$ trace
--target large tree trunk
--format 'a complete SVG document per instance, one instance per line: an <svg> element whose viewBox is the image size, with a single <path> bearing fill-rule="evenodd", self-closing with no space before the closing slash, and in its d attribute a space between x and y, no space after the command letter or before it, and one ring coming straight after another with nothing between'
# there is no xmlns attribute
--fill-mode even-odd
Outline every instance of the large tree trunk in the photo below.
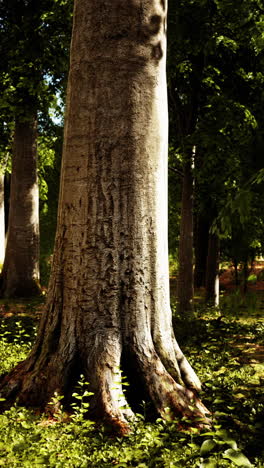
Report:
<svg viewBox="0 0 264 468"><path fill-rule="evenodd" d="M209 233L208 252L207 258L206 277L206 301L211 302L218 307L219 303L219 237L215 234Z"/></svg>
<svg viewBox="0 0 264 468"><path fill-rule="evenodd" d="M4 196L4 174L0 174L0 269L1 271L4 262L5 252L5 217Z"/></svg>
<svg viewBox="0 0 264 468"><path fill-rule="evenodd" d="M184 166L181 207L180 241L179 244L179 262L178 285L178 307L179 313L183 316L191 318L193 313L193 235L193 186L192 163L191 155L189 159Z"/></svg>
<svg viewBox="0 0 264 468"><path fill-rule="evenodd" d="M5 260L1 277L1 295L4 297L27 297L32 296L40 292L39 283L39 224L38 201L37 160L36 142L37 132L36 117L30 119L21 121L20 118L16 120L15 127L11 183L10 203L7 240Z"/></svg>
<svg viewBox="0 0 264 468"><path fill-rule="evenodd" d="M165 1L99 0L96 5L89 0L76 0L75 5L70 70L67 97L67 108L57 231L52 274L49 288L47 310L42 319L35 346L29 358L2 381L2 394L17 395L20 403L44 406L56 390L64 395L66 403L70 399L73 386L80 373L84 374L94 394L91 400L91 414L123 428L125 418L118 395L121 391L121 379L117 376L122 362L129 369L136 370L137 391L144 386L158 412L163 415L169 407L174 414L204 415L206 410L194 392L200 388L199 380L179 348L173 333L169 297L167 233L167 118L165 64L165 46L166 12ZM192 411L189 407L193 399L196 410Z"/></svg>

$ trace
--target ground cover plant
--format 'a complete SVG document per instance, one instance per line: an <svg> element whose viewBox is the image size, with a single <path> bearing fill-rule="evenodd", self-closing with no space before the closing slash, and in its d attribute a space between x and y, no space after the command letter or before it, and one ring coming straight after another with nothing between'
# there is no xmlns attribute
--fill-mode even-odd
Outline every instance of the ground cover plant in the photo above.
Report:
<svg viewBox="0 0 264 468"><path fill-rule="evenodd" d="M183 430L184 420L165 421L161 419L147 421L148 405L142 401L141 410L133 424L131 433L123 438L113 437L107 427L101 427L84 418L84 414L89 404L89 383L81 379L75 390L75 402L71 416L67 415L60 404L62 396L55 394L50 404L51 408L58 407L56 415L49 413L43 415L15 405L0 415L0 466L13 467L35 467L39 466L54 467L134 467L145 468L198 467L203 468L249 466L260 468L264 466L263 435L263 419L264 413L263 384L264 326L261 316L264 295L260 290L255 301L256 307L247 309L241 298L241 308L233 317L233 295L222 297L222 308L216 309L197 304L191 334L186 329L186 325L174 310L174 325L185 352L201 378L204 388L203 399L212 413L212 428L201 432L196 429L189 431ZM0 374L7 372L20 360L24 359L31 347L37 322L43 306L40 301L31 303L12 303L5 301L1 306L0 339L1 365Z"/></svg>

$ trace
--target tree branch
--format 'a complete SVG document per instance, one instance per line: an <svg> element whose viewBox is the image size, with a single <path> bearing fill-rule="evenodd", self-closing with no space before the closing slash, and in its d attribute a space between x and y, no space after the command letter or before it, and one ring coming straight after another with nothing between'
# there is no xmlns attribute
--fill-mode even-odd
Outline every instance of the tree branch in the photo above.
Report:
<svg viewBox="0 0 264 468"><path fill-rule="evenodd" d="M178 169L170 166L168 167L169 169L170 170L178 175L180 175L180 177L183 177L183 172L182 172Z"/></svg>

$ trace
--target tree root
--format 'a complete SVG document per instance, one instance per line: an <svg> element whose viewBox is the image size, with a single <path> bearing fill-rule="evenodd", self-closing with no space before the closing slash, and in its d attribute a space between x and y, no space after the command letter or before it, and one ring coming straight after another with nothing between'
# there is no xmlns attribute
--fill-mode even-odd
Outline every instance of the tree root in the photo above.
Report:
<svg viewBox="0 0 264 468"><path fill-rule="evenodd" d="M33 351L27 360L18 364L11 372L0 380L0 397L6 400L0 401L3 411L15 401L24 406L40 407L44 411L55 392L64 396L64 401L70 406L72 399L73 387L82 372L89 383L89 390L94 394L89 396L89 408L87 416L111 427L113 432L119 435L126 435L129 431L129 421L134 415L127 402L123 392L120 367L121 353L121 347L114 341L109 340L106 346L101 345L107 341L103 339L91 355L83 355L78 364L78 375L76 371L76 363L67 361L63 364L58 358L58 353L51 354L46 360L41 357L37 358ZM171 420L179 418L180 426L201 428L210 426L209 412L198 397L197 389L200 384L199 380L179 348L174 349L174 354L168 359L160 346L158 354L150 337L146 334L143 341L137 342L137 336L132 337L126 348L124 360L129 360L137 371L140 379L157 412L161 417ZM168 364L181 374L178 383L172 372L167 368ZM184 386L183 381L190 385Z"/></svg>

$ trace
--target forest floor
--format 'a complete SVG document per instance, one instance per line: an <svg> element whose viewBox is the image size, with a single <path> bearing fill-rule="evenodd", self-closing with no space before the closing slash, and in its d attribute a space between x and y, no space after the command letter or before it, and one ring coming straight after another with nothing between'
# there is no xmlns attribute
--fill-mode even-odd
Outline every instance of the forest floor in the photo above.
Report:
<svg viewBox="0 0 264 468"><path fill-rule="evenodd" d="M155 422L149 423L143 416L130 436L122 440L110 438L103 430L95 430L91 422L82 419L82 414L77 412L72 420L65 425L63 418L51 421L30 411L15 407L0 416L0 466L12 468L31 468L39 466L62 468L94 468L127 467L160 468L229 467L242 466L264 468L263 432L264 410L263 388L264 382L264 298L263 263L254 266L250 274L247 293L243 294L243 288L235 288L233 268L226 268L220 278L221 292L219 308L209 307L203 303L203 290L195 292L195 315L190 327L186 325L186 319L177 314L175 291L175 279L171 279L172 310L175 333L182 348L203 383L202 399L211 412L213 419L213 431L202 434L178 432L177 423ZM26 357L31 348L37 323L45 310L45 295L31 300L0 300L0 374L7 372L18 362Z"/></svg>
<svg viewBox="0 0 264 468"><path fill-rule="evenodd" d="M247 324L256 322L264 324L264 261L258 261L253 263L248 272L248 277L246 293L244 291L244 286L241 280L239 287L235 283L235 268L231 265L225 266L222 270L219 280L220 286L220 308L221 314L219 318L227 315L243 323ZM246 363L261 366L263 374L263 384L264 382L264 340L261 344L255 342L252 336L233 334L235 335L229 337L230 345L237 349L239 363ZM203 302L205 291L201 288L195 292L194 301L196 307ZM170 280L171 294L172 298L176 298L177 284L177 280L175 276ZM238 270L238 278L241 279L242 271Z"/></svg>
<svg viewBox="0 0 264 468"><path fill-rule="evenodd" d="M224 290L224 296L229 297L235 296L234 308L240 308L241 319L252 320L252 316L248 317L248 311L259 321L264 321L264 261L260 261L258 262L254 262L249 272L246 294L243 294L243 285L238 289L235 283L235 272L232 266L225 270L221 275L219 279L220 285L220 289ZM233 346L238 349L241 353L239 360L242 363L248 363L252 365L261 365L263 374L263 384L264 382L264 343L260 344L248 339L248 336L238 336L234 336ZM247 305L249 305L249 311L247 306Z"/></svg>

